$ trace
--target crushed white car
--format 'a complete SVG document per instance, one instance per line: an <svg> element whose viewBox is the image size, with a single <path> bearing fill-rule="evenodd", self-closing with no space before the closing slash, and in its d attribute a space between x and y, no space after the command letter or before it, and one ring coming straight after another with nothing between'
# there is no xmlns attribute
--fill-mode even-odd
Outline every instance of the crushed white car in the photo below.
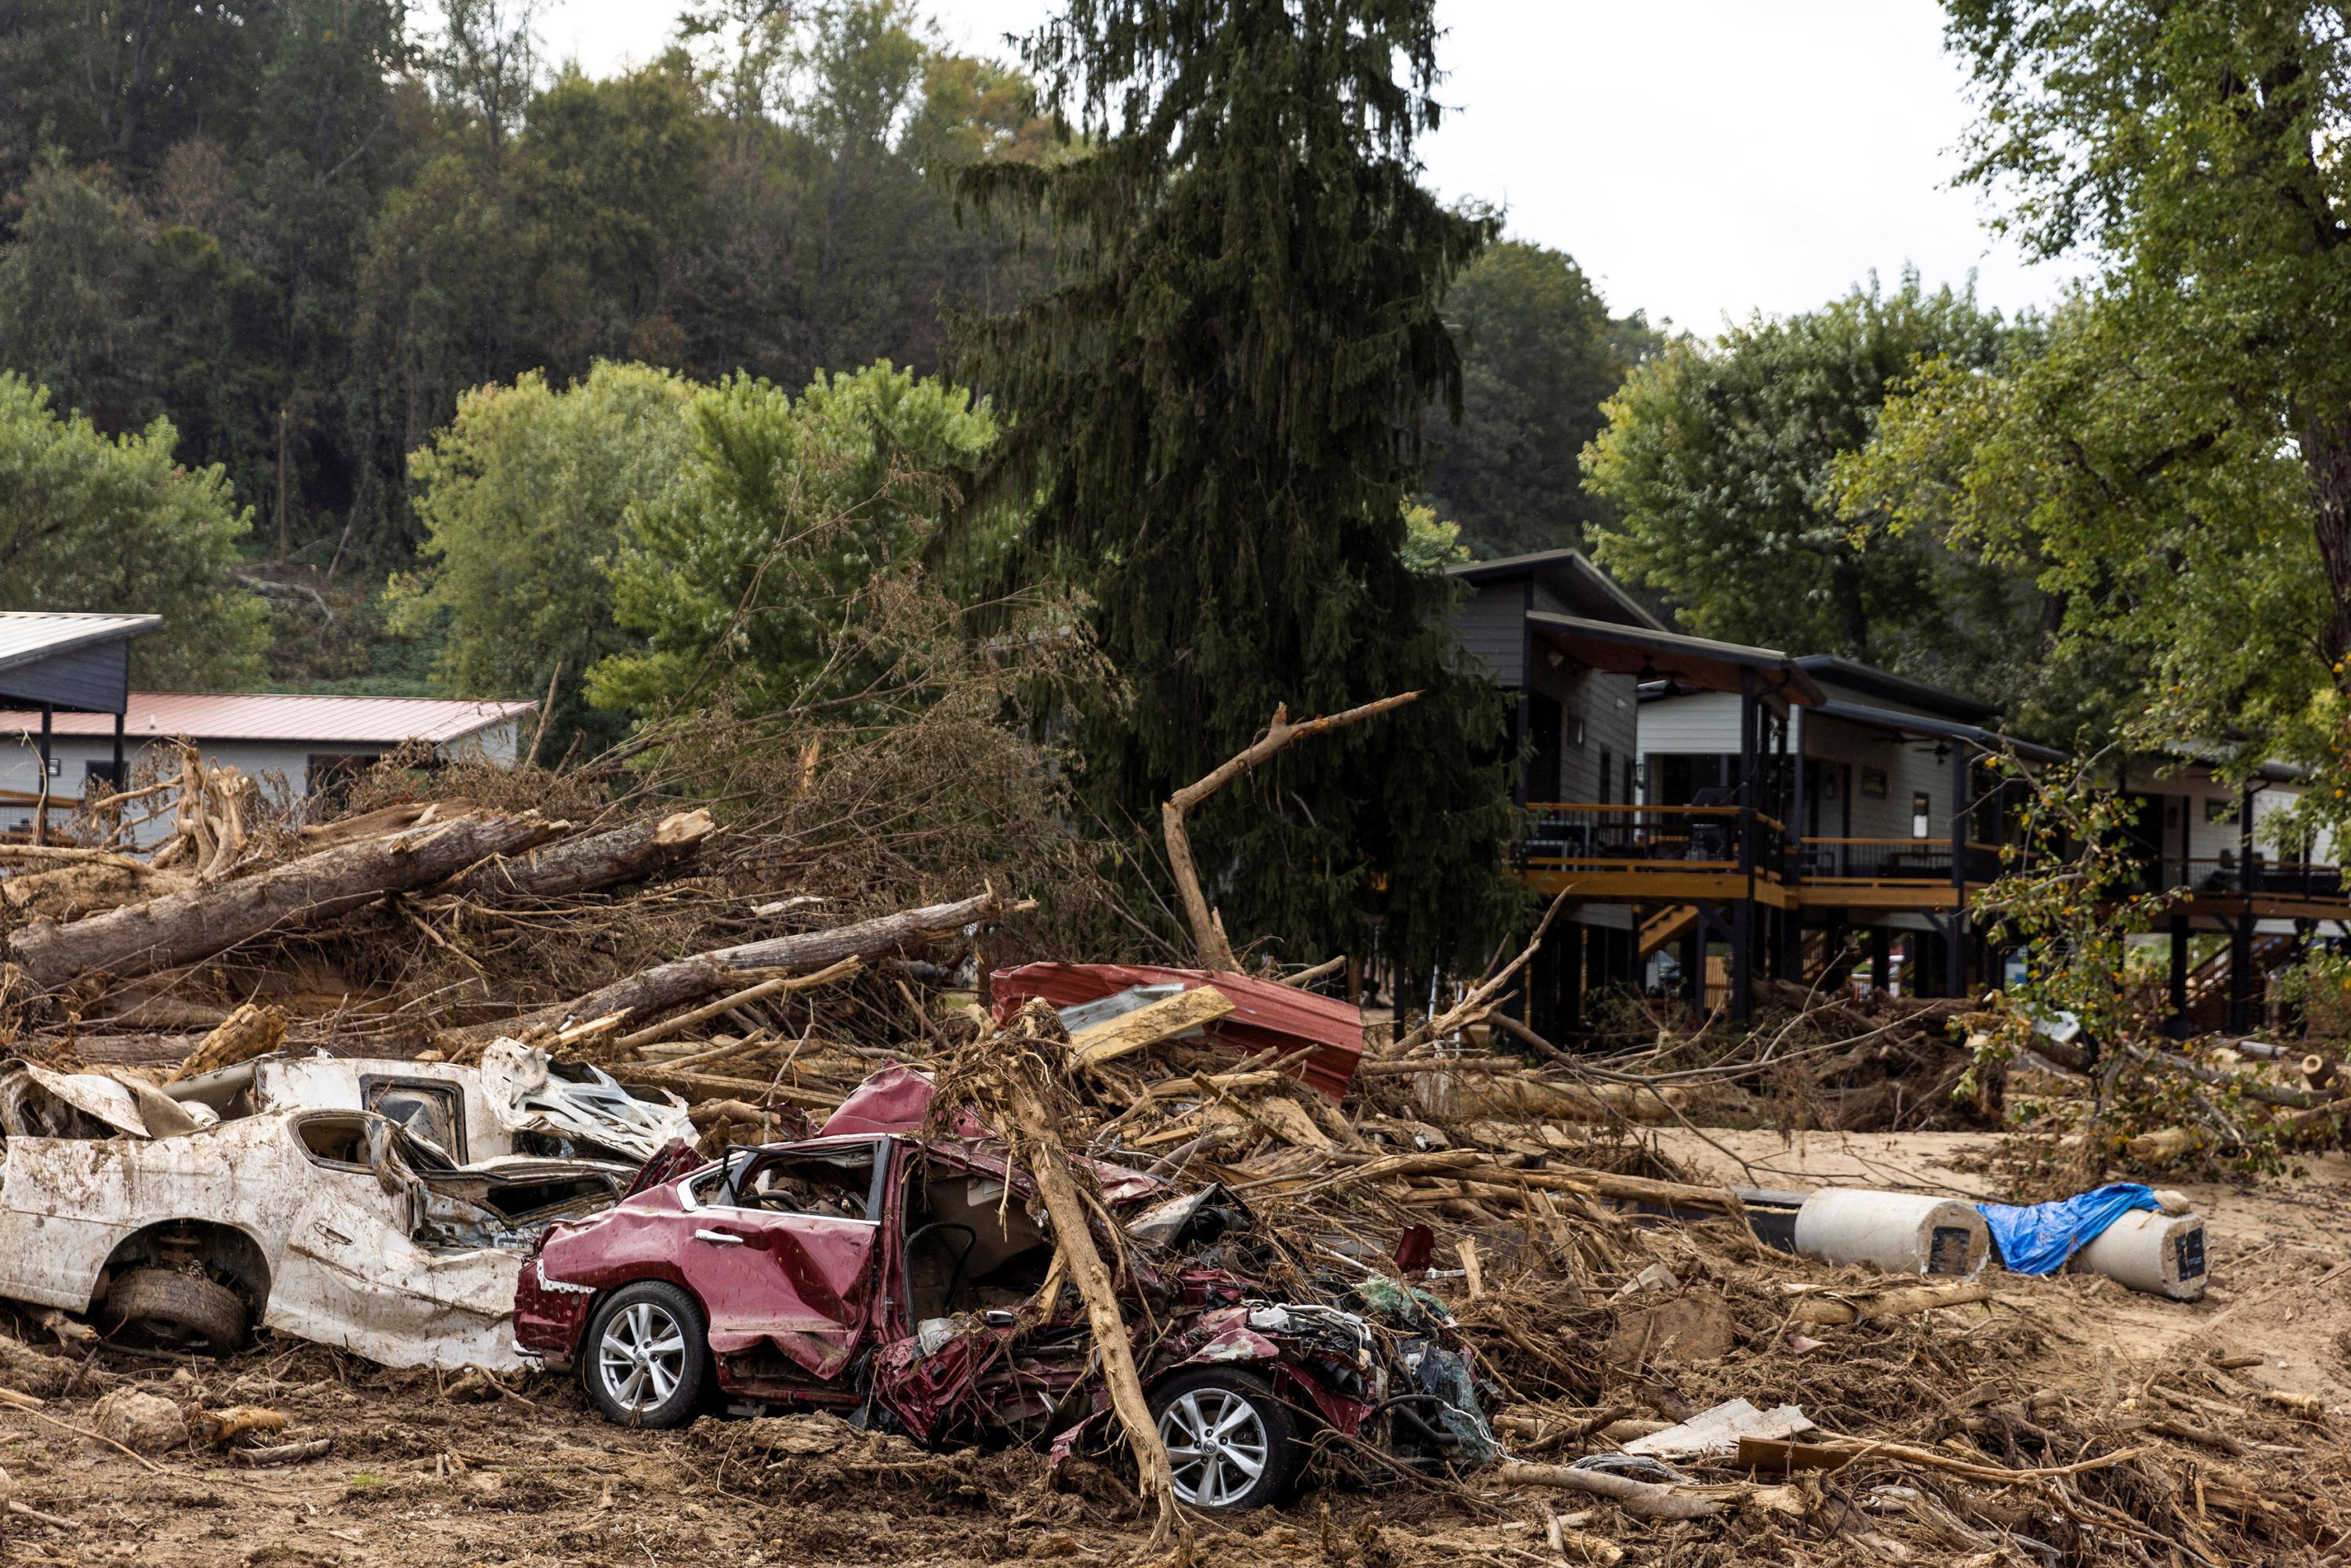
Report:
<svg viewBox="0 0 2351 1568"><path fill-rule="evenodd" d="M593 1070L550 1069L543 1054L513 1045L491 1071L444 1064L285 1054L266 1057L161 1088L95 1073L62 1073L19 1061L0 1064L0 1296L91 1314L110 1330L131 1330L183 1348L233 1349L256 1324L400 1366L519 1366L508 1325L520 1254L548 1224L600 1211L625 1194L646 1153L692 1133L682 1102L628 1091Z"/></svg>

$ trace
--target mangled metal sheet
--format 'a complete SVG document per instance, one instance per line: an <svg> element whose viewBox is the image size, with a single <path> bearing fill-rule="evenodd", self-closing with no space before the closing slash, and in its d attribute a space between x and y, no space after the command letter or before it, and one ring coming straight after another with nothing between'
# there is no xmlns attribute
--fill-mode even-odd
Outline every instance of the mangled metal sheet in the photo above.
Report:
<svg viewBox="0 0 2351 1568"><path fill-rule="evenodd" d="M546 1052L503 1037L486 1049L479 1075L484 1100L507 1133L537 1132L624 1155L640 1164L675 1142L693 1143L695 1135L685 1102L663 1091L656 1099L646 1099L596 1068L579 1063L557 1067Z"/></svg>
<svg viewBox="0 0 2351 1568"><path fill-rule="evenodd" d="M0 1130L13 1136L104 1137L119 1132L141 1138L179 1135L219 1120L216 1114L203 1105L183 1105L143 1081L117 1079L104 1074L59 1072L27 1062L13 1061L0 1074Z"/></svg>
<svg viewBox="0 0 2351 1568"><path fill-rule="evenodd" d="M1099 1016L1078 1010L1133 990L1138 1002L1210 984L1235 1005L1232 1012L1202 1028L1202 1035L1242 1054L1285 1058L1284 1069L1335 1104L1343 1099L1364 1052L1362 1010L1347 1002L1293 987L1237 974L1139 965L1035 963L993 972L989 977L993 1011L998 1025L1006 1024L1027 999L1037 996L1081 1022Z"/></svg>

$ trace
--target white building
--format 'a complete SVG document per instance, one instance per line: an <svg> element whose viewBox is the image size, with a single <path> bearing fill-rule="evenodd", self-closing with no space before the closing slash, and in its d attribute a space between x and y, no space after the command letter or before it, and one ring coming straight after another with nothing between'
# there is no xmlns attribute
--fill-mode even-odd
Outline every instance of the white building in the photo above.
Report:
<svg viewBox="0 0 2351 1568"><path fill-rule="evenodd" d="M197 695L125 692L120 733L124 772L116 772L117 721L113 712L53 711L48 716L47 790L58 803L53 823L79 799L92 776L119 779L134 774L147 747L190 741L209 764L235 768L269 789L301 797L405 747L426 748L434 758L510 763L528 738L537 702L289 695ZM43 714L28 709L0 712L0 831L20 831L29 824L41 787ZM146 830L150 838L169 830L161 821Z"/></svg>

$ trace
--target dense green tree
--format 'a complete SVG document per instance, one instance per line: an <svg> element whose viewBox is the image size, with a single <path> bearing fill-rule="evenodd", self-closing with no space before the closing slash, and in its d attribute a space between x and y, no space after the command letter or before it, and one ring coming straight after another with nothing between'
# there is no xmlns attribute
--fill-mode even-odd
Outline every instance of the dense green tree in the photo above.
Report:
<svg viewBox="0 0 2351 1568"><path fill-rule="evenodd" d="M692 387L668 372L637 365L599 363L583 382L559 391L535 371L508 385L487 385L462 395L455 419L410 459L418 488L416 509L427 533L417 574L395 580L395 626L411 635L446 637L436 676L444 689L475 697L538 695L561 664L567 674L549 732L559 751L567 744L573 700L591 665L629 643L615 625L609 570L621 543L624 516L674 484L687 444Z"/></svg>
<svg viewBox="0 0 2351 1568"><path fill-rule="evenodd" d="M234 688L256 677L266 632L261 606L229 581L238 540L250 525L218 466L187 470L177 462L172 427L160 419L141 432L110 437L80 415L59 416L42 392L14 372L0 371L0 609L156 613L164 617L162 631L133 643L133 684L172 689Z"/></svg>
<svg viewBox="0 0 2351 1568"><path fill-rule="evenodd" d="M830 695L854 695L877 673L862 654L844 663L843 646L863 636L893 575L914 563L997 435L994 419L962 389L882 363L852 374L819 377L797 398L756 377L734 376L696 397L688 422L692 441L674 483L630 508L622 547L610 568L619 620L644 646L608 656L592 673L590 696L599 706L642 716L660 711L696 692L710 692L723 670L729 703L752 713L810 701L811 681ZM980 533L1001 534L1001 517Z"/></svg>
<svg viewBox="0 0 2351 1568"><path fill-rule="evenodd" d="M2043 628L2049 612L2028 563L1986 558L1937 527L1893 528L1883 512L1841 513L1835 462L1870 443L1888 396L1925 362L1969 375L2032 357L2043 338L2037 322L2007 325L1962 290L1928 291L1914 274L1890 295L1873 284L1820 309L1781 319L1757 318L1709 344L1683 340L1633 373L1606 408L1608 425L1584 454L1590 485L1616 512L1595 528L1599 559L1631 583L1662 593L1693 632L1804 653L1838 653L1970 692L2011 707L2011 718L2034 731L2071 730L2103 689L2053 677Z"/></svg>
<svg viewBox="0 0 2351 1568"><path fill-rule="evenodd" d="M2002 226L2034 257L2083 256L2095 272L2042 362L1987 382L1932 374L1889 420L1886 452L1856 478L1861 500L1949 512L1973 538L2040 560L2076 641L2128 647L2151 675L2146 737L2237 743L2246 760L2272 752L2338 769L2351 709L2351 170L2337 154L2340 124L2351 107L2351 41L2339 6L2240 0L2184 6L2159 0L1949 0L1949 41L1973 70L1982 113L1971 140L1970 178L2011 201Z"/></svg>
<svg viewBox="0 0 2351 1568"><path fill-rule="evenodd" d="M153 385L157 373L148 316L155 302L143 297L139 287L149 246L148 225L136 204L104 182L52 161L36 172L25 191L13 242L0 250L0 364L26 374L110 429L135 428L153 414Z"/></svg>
<svg viewBox="0 0 2351 1568"><path fill-rule="evenodd" d="M532 103L528 135L519 145L520 186L540 226L550 267L580 272L586 298L600 307L604 321L584 323L573 348L674 362L680 347L676 324L668 315L671 262L682 237L703 232L707 176L715 151L713 129L685 56L674 51L653 65L600 81L569 69Z"/></svg>
<svg viewBox="0 0 2351 1568"><path fill-rule="evenodd" d="M1167 794L1244 747L1280 703L1301 716L1409 689L1426 696L1379 723L1318 738L1199 813L1191 832L1236 937L1270 936L1290 954L1366 950L1365 916L1384 913L1388 951L1421 967L1443 952L1475 962L1518 904L1494 849L1510 832L1498 699L1460 664L1445 622L1448 585L1405 562L1406 499L1418 486L1421 420L1433 399L1458 408L1459 366L1437 306L1447 283L1490 236L1491 225L1447 209L1419 184L1414 137L1437 122L1434 8L1425 0L1295 5L1283 0L1076 0L1026 47L1048 102L1073 117L1085 143L1040 163L982 162L965 173L962 189L985 212L1050 223L1061 272L1052 289L1012 312L973 324L965 364L994 394L1008 425L995 489L1036 498L1030 569L1070 573L1092 598L1101 644L1134 692L1129 708L1101 703L1074 716L1105 820L1152 823Z"/></svg>
<svg viewBox="0 0 2351 1568"><path fill-rule="evenodd" d="M1458 428L1436 428L1427 490L1439 512L1458 522L1475 554L1491 558L1586 543L1594 504L1584 489L1578 455L1603 426L1602 403L1617 390L1634 361L1624 350L1638 344L1645 322L1616 322L1580 267L1562 253L1518 240L1494 244L1456 278L1445 299L1444 317L1459 347L1463 370L1463 413Z"/></svg>

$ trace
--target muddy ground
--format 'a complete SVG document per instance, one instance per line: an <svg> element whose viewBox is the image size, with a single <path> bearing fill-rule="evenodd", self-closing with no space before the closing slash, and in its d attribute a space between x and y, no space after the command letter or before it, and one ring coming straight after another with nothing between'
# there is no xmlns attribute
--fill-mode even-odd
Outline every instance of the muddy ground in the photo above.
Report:
<svg viewBox="0 0 2351 1568"><path fill-rule="evenodd" d="M283 1341L224 1363L164 1360L102 1347L78 1385L33 1410L0 1406L0 1461L14 1482L6 1561L56 1564L608 1565L1069 1563L1131 1556L1147 1534L1114 1468L1080 1461L1057 1475L1027 1452L926 1456L898 1439L856 1434L827 1417L710 1418L681 1433L629 1432L598 1420L569 1381L543 1375L502 1396L438 1375L392 1372ZM2335 1523L2305 1500L2342 1492L2351 1454L2351 1164L2318 1161L2305 1178L2261 1188L2191 1187L2209 1220L2214 1291L2194 1306L2129 1295L2098 1279L2002 1280L1997 1301L1893 1326L1861 1325L1807 1355L1750 1306L1782 1281L1827 1277L1810 1264L1760 1257L1701 1233L1644 1239L1683 1273L1686 1291L1730 1301L1729 1340L1684 1360L1649 1354L1596 1401L1675 1417L1735 1392L1833 1406L1855 1435L1936 1442L1950 1407L2060 1392L2106 1444L2153 1442L2184 1510L2229 1494L2288 1500L2218 1562L2324 1562ZM1814 1507L1809 1517L1649 1525L1580 1495L1437 1485L1373 1486L1333 1473L1290 1505L1221 1524L1196 1521L1191 1556L1203 1564L1605 1562L1604 1542L1635 1563L2032 1563ZM1992 1180L1968 1168L1990 1140L1964 1135L1708 1134L1724 1146L1669 1134L1670 1152L1692 1169L1805 1182L1828 1176L1991 1190ZM67 1428L89 1427L99 1386L128 1383L188 1406L263 1405L290 1417L284 1440L334 1438L331 1454L288 1469L255 1469L181 1449L142 1463ZM1464 1315L1472 1328L1505 1311L1539 1341L1564 1351L1576 1335L1542 1319L1549 1282L1502 1268ZM2066 1562L2188 1562L2175 1548L2119 1523L2065 1547ZM2158 1381L2182 1391L2189 1424L2234 1443L2237 1453L2143 1430ZM2265 1387L2316 1397L2324 1413L2290 1412L2262 1396ZM1537 1362L1516 1353L1498 1360L1523 1383ZM1564 1554L1550 1544L1550 1519L1561 1520Z"/></svg>

